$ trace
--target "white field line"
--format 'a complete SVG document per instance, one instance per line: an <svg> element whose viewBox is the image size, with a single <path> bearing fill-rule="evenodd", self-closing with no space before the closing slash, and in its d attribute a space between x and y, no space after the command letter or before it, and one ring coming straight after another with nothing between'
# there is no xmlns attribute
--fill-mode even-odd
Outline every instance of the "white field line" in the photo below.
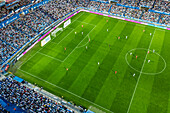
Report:
<svg viewBox="0 0 170 113"><path fill-rule="evenodd" d="M66 28L73 29L75 28L68 27Z"/></svg>
<svg viewBox="0 0 170 113"><path fill-rule="evenodd" d="M78 19L85 13L83 13L71 23L75 23L73 22L77 21L77 19ZM68 27L67 28L73 29L75 28ZM56 37L62 33L61 31ZM52 40L55 39L54 37Z"/></svg>
<svg viewBox="0 0 170 113"><path fill-rule="evenodd" d="M141 70L136 84L132 97L128 108L127 113L129 113L133 99L137 88L138 84L139 81L144 67L148 54L148 52L145 57ZM156 30L155 30L150 43L149 47L147 52L149 51L151 46L154 35Z"/></svg>
<svg viewBox="0 0 170 113"><path fill-rule="evenodd" d="M61 39L63 40L59 40L61 41L57 43L59 44L71 33L74 29L72 31L67 34L64 38Z"/></svg>
<svg viewBox="0 0 170 113"><path fill-rule="evenodd" d="M33 57L41 50L43 49L43 47L40 49L34 54L25 62L21 65L20 65L18 69L19 69L26 63ZM75 19L72 23L74 22L84 14L83 12L79 17ZM61 33L57 34L57 36L61 34L63 32L59 32ZM56 39L54 38L50 41L51 43L53 39ZM71 31L72 32L74 29ZM54 43L55 43L55 42L54 41ZM45 46L44 45L44 47L45 47Z"/></svg>
<svg viewBox="0 0 170 113"><path fill-rule="evenodd" d="M93 28L84 38L74 49L63 61L64 62L74 51L79 45L89 34L96 26L94 27Z"/></svg>
<svg viewBox="0 0 170 113"><path fill-rule="evenodd" d="M36 52L38 53L45 56L58 61L63 62L62 60L58 59L53 57L40 52Z"/></svg>
<svg viewBox="0 0 170 113"><path fill-rule="evenodd" d="M50 41L52 42L50 43L58 44L58 43Z"/></svg>
<svg viewBox="0 0 170 113"><path fill-rule="evenodd" d="M72 31L75 30L74 28L71 28L72 30L71 32L69 32L69 34L66 35L60 42L57 43L60 44ZM80 18L84 13L82 13L80 16L74 20L72 23L74 23L75 21L79 21L77 19ZM69 27L70 28L70 27Z"/></svg>
<svg viewBox="0 0 170 113"><path fill-rule="evenodd" d="M89 25L96 26L96 25L85 22L77 20L77 22L79 22L84 23Z"/></svg>
<svg viewBox="0 0 170 113"><path fill-rule="evenodd" d="M84 98L73 93L63 88L51 83L47 81L32 74L21 69L18 69L21 71L26 73L27 74L31 75L33 77L45 82L60 89L74 96L86 101L94 105L107 111L111 113L115 113L111 111L97 104L96 104L93 102Z"/></svg>
<svg viewBox="0 0 170 113"><path fill-rule="evenodd" d="M42 48L40 49L36 52L30 57L29 58L29 59L25 61L27 62L25 62L21 65L20 65L18 69L19 69L26 63L39 52Z"/></svg>
<svg viewBox="0 0 170 113"><path fill-rule="evenodd" d="M87 43L81 46L80 46L76 48L80 48L83 47L89 43L89 41L87 41ZM89 35L87 36L89 37ZM89 39L91 38L87 38Z"/></svg>

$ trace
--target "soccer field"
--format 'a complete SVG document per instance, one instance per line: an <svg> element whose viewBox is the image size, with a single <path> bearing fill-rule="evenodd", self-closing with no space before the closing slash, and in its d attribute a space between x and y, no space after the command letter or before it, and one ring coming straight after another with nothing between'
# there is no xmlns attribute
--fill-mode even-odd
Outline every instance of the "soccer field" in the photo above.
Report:
<svg viewBox="0 0 170 113"><path fill-rule="evenodd" d="M81 12L71 18L72 23L62 31L58 32L54 38L52 35L52 40L42 47L40 43L39 43L21 58L13 67L12 71L15 75L24 79L32 83L35 83L39 86L43 86L44 89L58 96L62 96L67 100L86 107L93 106L105 112L124 113L170 113L170 55L169 51L170 47L170 31L153 27L116 19L94 14L83 12Z"/></svg>

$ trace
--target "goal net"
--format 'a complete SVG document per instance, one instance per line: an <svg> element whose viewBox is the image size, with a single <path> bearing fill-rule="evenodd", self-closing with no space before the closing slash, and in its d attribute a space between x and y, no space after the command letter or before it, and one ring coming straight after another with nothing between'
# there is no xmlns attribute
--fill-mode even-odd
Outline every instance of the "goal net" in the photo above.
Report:
<svg viewBox="0 0 170 113"><path fill-rule="evenodd" d="M64 31L63 30L62 28L57 28L57 29L53 31L51 35L54 36L56 36L56 33L60 31Z"/></svg>

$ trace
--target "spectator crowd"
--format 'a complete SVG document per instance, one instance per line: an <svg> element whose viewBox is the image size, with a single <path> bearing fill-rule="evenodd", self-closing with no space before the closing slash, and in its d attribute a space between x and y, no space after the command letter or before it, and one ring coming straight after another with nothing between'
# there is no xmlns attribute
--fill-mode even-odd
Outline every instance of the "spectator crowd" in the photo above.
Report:
<svg viewBox="0 0 170 113"><path fill-rule="evenodd" d="M4 62L9 58L20 48L26 43L37 35L48 26L64 16L78 7L86 7L95 10L112 13L112 14L116 14L119 16L123 16L128 17L145 20L149 21L163 24L168 25L170 25L170 15L167 15L159 13L150 12L149 13L148 8L153 10L167 12L165 13L170 13L170 3L165 1L159 0L120 0L116 3L109 3L98 1L100 2L85 0L53 0L41 6L20 18L20 19L16 20L8 25L0 29L0 65ZM0 17L5 16L3 15L8 15L9 11L7 10L3 7L3 8L0 12ZM33 1L31 0L21 0L20 6L29 4ZM122 5L136 7L142 7L147 6L147 10L146 8L135 9L117 5L117 3Z"/></svg>
<svg viewBox="0 0 170 113"><path fill-rule="evenodd" d="M20 83L14 80L10 77L8 77L1 80L0 81L0 97L5 99L7 101L13 104L14 104L19 107L23 110L29 113L64 113L74 113L74 111L69 109L60 103L59 103L56 101L52 100L45 96L35 91L33 90L35 89L30 89L24 86ZM1 104L0 106L0 111L2 110L6 111L2 106Z"/></svg>
<svg viewBox="0 0 170 113"><path fill-rule="evenodd" d="M4 20L5 19L9 18L11 16L16 13L16 10L22 10L20 9L24 6L26 6L32 3L33 0L20 0L15 7L11 8L7 8L9 7L5 5L7 5L7 2L4 6L0 7L0 19ZM9 17L8 15L11 13L11 14ZM3 18L4 17L6 18Z"/></svg>

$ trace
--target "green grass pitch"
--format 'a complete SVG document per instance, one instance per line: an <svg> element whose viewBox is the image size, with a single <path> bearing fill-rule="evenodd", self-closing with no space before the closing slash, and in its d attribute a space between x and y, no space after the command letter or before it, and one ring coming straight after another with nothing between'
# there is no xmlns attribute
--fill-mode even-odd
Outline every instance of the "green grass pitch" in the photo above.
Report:
<svg viewBox="0 0 170 113"><path fill-rule="evenodd" d="M78 105L82 105L88 108L88 107L93 106L105 112L124 113L170 113L170 55L169 51L170 47L170 31L148 26L125 21L111 18L99 15L82 12L71 18L72 23L62 31L58 32L54 38L43 47L42 48L40 42L18 61L12 70L14 74L32 83L36 83L39 87L43 85L44 89L58 96L63 96L67 101L72 101ZM65 71L67 67L69 71ZM66 51L63 49L66 48Z"/></svg>

